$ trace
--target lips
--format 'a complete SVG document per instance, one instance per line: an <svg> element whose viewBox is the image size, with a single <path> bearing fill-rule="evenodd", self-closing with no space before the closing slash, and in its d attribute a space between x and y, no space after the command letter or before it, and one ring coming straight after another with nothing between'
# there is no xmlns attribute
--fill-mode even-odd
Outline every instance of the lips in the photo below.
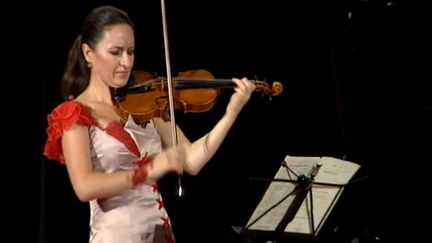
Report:
<svg viewBox="0 0 432 243"><path fill-rule="evenodd" d="M129 74L130 73L126 71L124 72L116 72L116 75L123 78L123 77L127 77Z"/></svg>

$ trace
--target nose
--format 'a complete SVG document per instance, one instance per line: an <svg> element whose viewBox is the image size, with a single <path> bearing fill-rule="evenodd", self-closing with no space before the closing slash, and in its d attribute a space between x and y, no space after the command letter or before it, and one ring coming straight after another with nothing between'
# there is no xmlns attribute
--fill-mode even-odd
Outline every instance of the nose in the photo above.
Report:
<svg viewBox="0 0 432 243"><path fill-rule="evenodd" d="M128 68L132 66L134 61L134 57L133 53L132 55L125 52L122 56L121 60L120 61L120 65L124 66L124 67Z"/></svg>

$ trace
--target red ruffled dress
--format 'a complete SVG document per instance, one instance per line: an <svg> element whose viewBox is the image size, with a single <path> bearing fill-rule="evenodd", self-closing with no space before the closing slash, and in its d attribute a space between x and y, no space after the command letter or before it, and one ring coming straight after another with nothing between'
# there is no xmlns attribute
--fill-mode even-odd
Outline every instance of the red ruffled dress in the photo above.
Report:
<svg viewBox="0 0 432 243"><path fill-rule="evenodd" d="M162 142L152 121L144 128L136 124L130 116L124 127L121 123L112 123L105 128L100 127L92 116L90 108L76 101L72 100L63 103L56 107L48 117L48 138L44 150L44 155L49 159L64 162L61 143L62 134L76 124L89 127L90 145L92 165L94 170L110 173L123 170L134 170L137 166L134 162L143 158L146 153L150 156L162 150ZM156 225L160 225L166 228L170 228L170 220L164 207L160 193L156 184L142 184L111 198L94 200L90 201L90 243L152 243ZM166 242L175 242L172 234L164 235Z"/></svg>

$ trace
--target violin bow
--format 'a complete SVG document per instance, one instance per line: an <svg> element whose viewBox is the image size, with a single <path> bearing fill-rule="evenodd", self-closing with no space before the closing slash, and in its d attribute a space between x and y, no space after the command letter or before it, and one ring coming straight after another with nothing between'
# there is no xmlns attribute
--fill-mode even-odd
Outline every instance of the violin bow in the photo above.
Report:
<svg viewBox="0 0 432 243"><path fill-rule="evenodd" d="M167 79L169 104L170 116L172 135L172 139L173 145L178 145L177 132L175 118L175 113L173 93L173 89L171 71L170 59L169 55L168 34L167 26L165 0L161 0L162 21L163 29L164 44ZM183 195L183 189L181 180L181 176L179 176L178 179L177 191L177 195L180 199Z"/></svg>

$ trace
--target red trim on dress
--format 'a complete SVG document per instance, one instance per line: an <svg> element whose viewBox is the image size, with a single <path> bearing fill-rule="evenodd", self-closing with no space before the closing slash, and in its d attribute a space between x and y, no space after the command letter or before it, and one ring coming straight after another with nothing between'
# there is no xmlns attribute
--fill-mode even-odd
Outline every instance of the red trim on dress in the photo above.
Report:
<svg viewBox="0 0 432 243"><path fill-rule="evenodd" d="M131 137L130 134L125 131L121 123L117 122L112 122L104 129L107 133L121 142L133 153L138 157L140 157L140 153L138 148L135 142Z"/></svg>
<svg viewBox="0 0 432 243"><path fill-rule="evenodd" d="M93 125L99 127L95 120L91 114L91 109L83 104L74 100L70 100L64 102L55 108L48 116L48 124L47 133L48 137L45 145L43 154L49 159L58 161L64 164L65 162L61 142L61 138L64 132L72 128L75 124L89 127ZM127 134L120 122L113 122L108 125L106 129L101 128L107 132L111 136L123 143L133 154L140 158L140 152L135 142L132 138L128 132Z"/></svg>
<svg viewBox="0 0 432 243"><path fill-rule="evenodd" d="M65 164L62 148L61 142L61 138L64 132L72 128L76 124L84 126L90 126L95 124L95 122L88 107L74 101L66 101L55 108L52 113L48 115L48 124L47 133L48 137L44 149L44 154L48 159L57 160L62 163Z"/></svg>
<svg viewBox="0 0 432 243"><path fill-rule="evenodd" d="M158 204L158 209L161 210L164 206L164 205L161 199L156 199L156 201Z"/></svg>
<svg viewBox="0 0 432 243"><path fill-rule="evenodd" d="M161 217L161 218L163 221L163 227L169 227L170 225L170 221L168 217Z"/></svg>
<svg viewBox="0 0 432 243"><path fill-rule="evenodd" d="M151 185L153 189L153 193L158 193L159 191L159 186L157 184L153 184Z"/></svg>

